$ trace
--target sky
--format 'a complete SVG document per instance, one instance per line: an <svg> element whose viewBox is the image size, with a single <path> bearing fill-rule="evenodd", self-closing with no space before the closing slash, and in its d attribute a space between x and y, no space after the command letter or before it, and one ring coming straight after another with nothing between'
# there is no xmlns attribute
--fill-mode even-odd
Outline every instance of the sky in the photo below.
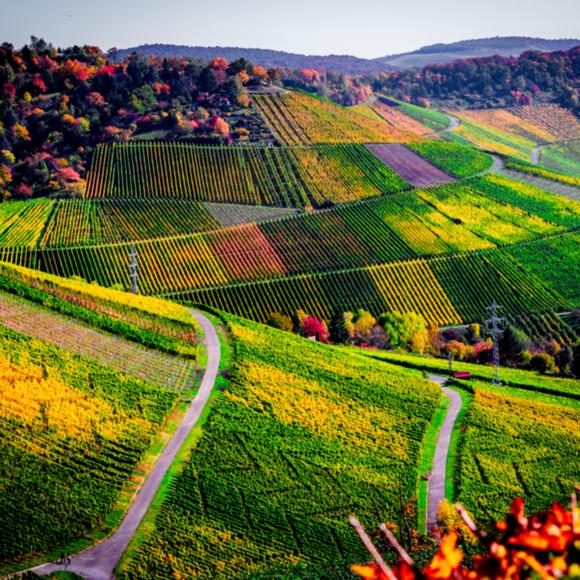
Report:
<svg viewBox="0 0 580 580"><path fill-rule="evenodd" d="M428 44L492 36L534 36L548 38L580 38L580 0L232 0L0 0L0 42L9 42L19 47L28 42L31 35L41 37L59 47L88 44L97 45L106 50L113 47L125 48L148 43L184 44L194 46L236 46L248 48L268 48L306 54L347 54L369 58L413 50Z"/></svg>

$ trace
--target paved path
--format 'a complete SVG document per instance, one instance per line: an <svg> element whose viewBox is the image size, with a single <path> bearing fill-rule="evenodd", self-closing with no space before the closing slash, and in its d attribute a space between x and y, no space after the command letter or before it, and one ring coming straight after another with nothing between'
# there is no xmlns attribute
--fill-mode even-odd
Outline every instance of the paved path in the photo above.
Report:
<svg viewBox="0 0 580 580"><path fill-rule="evenodd" d="M546 145L538 145L532 150L531 155L531 163L537 166L540 162L541 152L542 148Z"/></svg>
<svg viewBox="0 0 580 580"><path fill-rule="evenodd" d="M214 386L220 364L220 348L218 336L211 322L199 312L191 311L203 329L207 353L207 366L197 395L186 412L179 426L159 457L149 476L135 498L117 531L106 540L74 556L67 570L75 573L89 580L110 580L113 576L113 571L121 556L132 538L151 503L167 471L185 440L197 422ZM45 575L64 568L58 565L49 564L33 569L36 574Z"/></svg>
<svg viewBox="0 0 580 580"><path fill-rule="evenodd" d="M559 182L538 176L525 173L509 169L503 169L502 174L511 179L532 185L546 191L553 192L575 200L580 200L580 187L569 184Z"/></svg>
<svg viewBox="0 0 580 580"><path fill-rule="evenodd" d="M462 401L460 395L455 391L443 386L447 382L447 378L435 375L427 375L428 379L440 385L444 393L450 397L450 403L446 417L440 431L436 447L431 476L429 480L428 492L427 529L437 525L437 513L440 502L445 499L446 469L448 455L451 436L453 430L462 405Z"/></svg>

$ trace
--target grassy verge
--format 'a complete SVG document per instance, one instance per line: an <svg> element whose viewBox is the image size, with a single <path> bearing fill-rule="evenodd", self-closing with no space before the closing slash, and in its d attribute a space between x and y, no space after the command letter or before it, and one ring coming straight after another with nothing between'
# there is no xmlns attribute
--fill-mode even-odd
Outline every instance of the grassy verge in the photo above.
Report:
<svg viewBox="0 0 580 580"><path fill-rule="evenodd" d="M449 397L442 392L438 409L437 409L425 434L422 445L419 466L418 497L418 526L421 533L426 533L426 524L428 504L428 479L427 474L432 468L439 433L446 416L449 405Z"/></svg>
<svg viewBox="0 0 580 580"><path fill-rule="evenodd" d="M446 386L451 386L455 392L459 394L462 400L462 406L457 417L454 428L452 432L446 466L445 498L450 501L454 501L456 496L456 489L458 481L458 462L460 458L460 447L463 430L462 423L464 417L470 405L472 398L472 394L461 385L455 383L451 383Z"/></svg>
<svg viewBox="0 0 580 580"><path fill-rule="evenodd" d="M162 481L158 490L149 508L131 541L122 556L115 570L115 576L121 576L126 573L131 562L137 555L140 548L146 541L155 528L155 522L170 491L172 482L180 473L202 435L204 423L211 411L211 407L222 397L222 393L228 384L228 379L224 372L230 366L230 362L233 356L233 348L227 337L223 322L217 317L204 311L205 316L211 320L217 330L221 349L220 368L214 389L213 389L207 404L203 410L199 420L180 449Z"/></svg>

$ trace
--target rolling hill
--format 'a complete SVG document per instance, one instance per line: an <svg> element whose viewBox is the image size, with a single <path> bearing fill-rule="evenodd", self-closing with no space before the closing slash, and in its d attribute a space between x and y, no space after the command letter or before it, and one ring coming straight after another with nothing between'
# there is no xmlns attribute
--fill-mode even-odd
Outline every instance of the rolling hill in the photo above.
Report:
<svg viewBox="0 0 580 580"><path fill-rule="evenodd" d="M116 62L121 62L134 51L146 56L172 57L176 56L204 60L210 60L216 57L224 57L229 60L244 58L257 64L272 68L289 68L294 69L307 68L354 74L366 74L391 70L398 70L434 64L448 63L459 59L483 57L495 55L508 56L517 56L527 51L540 51L549 52L569 49L580 45L580 39L548 39L524 37L499 37L495 38L465 40L447 44L441 43L423 47L413 51L371 59L366 59L348 55L307 55L266 49L216 46L212 47L189 46L166 44L150 44L122 49L112 49L109 53L109 58Z"/></svg>

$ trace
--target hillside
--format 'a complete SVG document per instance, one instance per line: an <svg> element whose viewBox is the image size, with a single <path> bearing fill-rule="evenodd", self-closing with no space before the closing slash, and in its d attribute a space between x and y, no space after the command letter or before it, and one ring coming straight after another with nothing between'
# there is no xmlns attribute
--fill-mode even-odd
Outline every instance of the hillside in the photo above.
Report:
<svg viewBox="0 0 580 580"><path fill-rule="evenodd" d="M525 37L499 37L467 40L450 43L441 43L420 48L414 51L390 55L373 59L368 59L347 55L306 55L266 49L217 46L213 47L189 46L166 44L150 44L122 49L112 49L107 53L113 62L121 62L133 52L147 56L182 57L209 61L217 57L224 57L229 60L243 58L269 68L309 69L361 75L393 70L421 67L433 64L443 64L461 59L484 57L495 55L506 56L518 56L527 51L536 51L549 52L569 49L580 45L580 39L562 39L556 40Z"/></svg>
<svg viewBox="0 0 580 580"><path fill-rule="evenodd" d="M0 463L0 513L3 521L0 533L0 575L16 569L33 560L58 557L62 549L80 550L116 528L134 494L148 474L160 443L173 429L186 407L178 398L195 394L200 351L197 343L199 328L191 313L177 305L3 265L0 274L0 436L2 453Z"/></svg>
<svg viewBox="0 0 580 580"><path fill-rule="evenodd" d="M418 462L423 436L437 405L439 390L417 373L318 344L238 318L226 318L233 342L235 355L227 389L210 416L201 440L162 506L155 523L155 530L134 556L126 572L126 578L199 576L204 577L244 577L279 566L307 562L341 568L364 557L364 549L346 519L354 512L371 524L379 508L382 517L400 523L402 502L413 501L418 481Z"/></svg>

